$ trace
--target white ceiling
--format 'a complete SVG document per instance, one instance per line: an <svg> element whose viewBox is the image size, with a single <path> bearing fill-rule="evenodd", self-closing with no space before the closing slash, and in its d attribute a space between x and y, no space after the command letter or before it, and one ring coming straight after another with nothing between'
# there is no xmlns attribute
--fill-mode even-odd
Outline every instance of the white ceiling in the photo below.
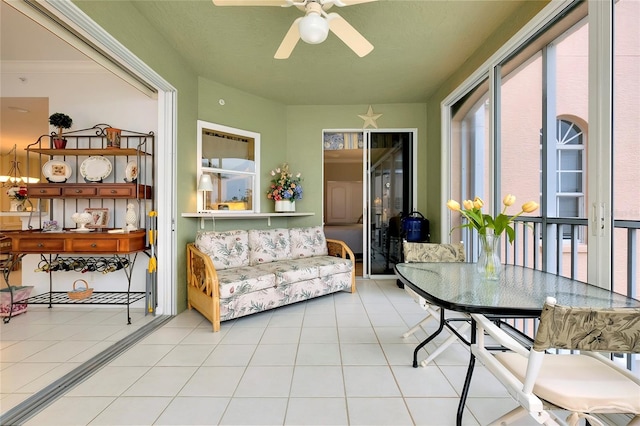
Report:
<svg viewBox="0 0 640 426"><path fill-rule="evenodd" d="M43 64L55 61L89 61L87 57L45 29L3 2L0 2L0 59L3 73L11 71L13 63L35 62L31 66L46 68ZM48 97L1 97L0 102L0 153L5 154L13 148L14 144L20 147L19 152L29 144L34 142L32 134L46 134L50 130L48 125L49 107ZM15 79L11 79L11 84L26 84L29 82L21 80L21 76L17 74Z"/></svg>

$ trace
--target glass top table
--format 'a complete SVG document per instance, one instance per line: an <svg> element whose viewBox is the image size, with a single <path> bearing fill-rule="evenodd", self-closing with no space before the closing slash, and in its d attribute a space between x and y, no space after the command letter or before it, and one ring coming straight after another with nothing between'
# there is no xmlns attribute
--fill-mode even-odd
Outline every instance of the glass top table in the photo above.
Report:
<svg viewBox="0 0 640 426"><path fill-rule="evenodd" d="M446 309L468 313L476 313L506 317L516 316L537 317L541 312L546 297L550 296L555 298L558 304L570 306L591 307L640 307L640 301L628 297L590 284L549 273L520 266L504 265L499 280L495 281L484 280L477 274L475 263L403 263L396 265L396 272L402 282L428 301Z"/></svg>
<svg viewBox="0 0 640 426"><path fill-rule="evenodd" d="M545 300L549 296L554 297L558 304L569 306L602 308L613 307L640 307L640 301L590 284L549 273L520 266L504 265L499 279L495 281L485 280L477 272L475 263L400 263L395 266L397 277L407 286L431 304L441 307L440 327L416 348L414 355L414 367L417 367L416 358L418 349L431 340L442 330L445 324L444 309L460 312L467 314L474 313L498 318L536 318L540 316ZM476 358L471 354L468 368L457 411L456 424L460 426ZM475 326L472 320L471 336L470 343L476 343Z"/></svg>

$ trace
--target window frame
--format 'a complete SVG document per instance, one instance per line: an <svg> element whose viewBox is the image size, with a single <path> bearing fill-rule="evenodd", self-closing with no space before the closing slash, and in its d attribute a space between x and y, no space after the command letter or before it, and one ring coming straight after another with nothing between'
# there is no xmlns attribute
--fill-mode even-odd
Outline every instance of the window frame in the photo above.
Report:
<svg viewBox="0 0 640 426"><path fill-rule="evenodd" d="M260 192L260 141L261 137L260 133L235 128L215 123L202 120L197 120L197 153L196 157L197 165L196 183L197 203L197 212L203 212L220 214L243 213L251 214L260 212L260 201L261 197L257 196ZM207 167L203 166L203 131L209 131L222 133L243 138L253 139L254 143L254 159L255 164L254 171L250 172L246 172L216 167ZM241 176L249 177L251 179L252 203L252 208L244 210L227 210L211 209L205 208L204 198L197 189L197 185L203 173L213 174L216 173L228 175Z"/></svg>
<svg viewBox="0 0 640 426"><path fill-rule="evenodd" d="M451 214L444 203L451 190L451 142L454 129L452 125L453 111L452 107L480 84L485 76L489 76L489 92L491 108L489 112L490 163L491 172L489 178L492 194L496 193L500 179L500 172L495 170L494 159L499 161L500 136L495 134L501 118L495 115L500 102L500 86L501 65L510 58L532 48L532 41L539 36L542 41L557 37L553 30L553 24L562 17L579 16L588 7L589 37L589 95L588 117L590 142L587 147L587 169L599 176L600 182L596 179L589 179L585 189L589 202L588 279L606 288L611 288L612 281L611 264L611 237L613 222L608 211L611 204L611 191L610 187L612 134L612 38L613 30L612 13L613 7L609 2L563 0L550 3L441 102L441 159L442 169L441 198L441 235L448 236ZM597 222L598 229L592 228Z"/></svg>

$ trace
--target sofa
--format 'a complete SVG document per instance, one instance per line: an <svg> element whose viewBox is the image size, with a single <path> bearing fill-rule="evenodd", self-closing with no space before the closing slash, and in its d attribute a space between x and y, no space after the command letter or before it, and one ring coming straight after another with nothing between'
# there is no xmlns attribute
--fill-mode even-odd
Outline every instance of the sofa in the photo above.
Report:
<svg viewBox="0 0 640 426"><path fill-rule="evenodd" d="M326 239L322 226L298 228L282 228L262 230L204 231L197 232L195 242L187 244L187 292L188 308L197 310L212 323L214 332L219 331L221 322L340 291L355 292L355 259L352 251L343 241Z"/></svg>

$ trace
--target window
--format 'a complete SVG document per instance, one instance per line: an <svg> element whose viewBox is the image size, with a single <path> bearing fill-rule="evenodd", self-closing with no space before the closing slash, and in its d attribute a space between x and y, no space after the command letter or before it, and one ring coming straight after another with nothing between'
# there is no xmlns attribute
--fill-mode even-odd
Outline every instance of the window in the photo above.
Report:
<svg viewBox="0 0 640 426"><path fill-rule="evenodd" d="M446 166L443 177L453 197L464 192L466 182L488 181L493 208L499 207L499 196L517 186L520 199L540 198L540 217L518 217L519 221L528 222L516 230L516 242L503 247L502 260L583 280L624 294L637 295L640 272L636 266L640 258L636 240L640 226L640 199L635 195L640 178L638 140L640 101L637 72L640 67L639 2L635 0L618 0L611 2L553 1L516 36L501 48L442 103L443 114L449 125L443 124L443 156ZM459 111L470 111L476 100L471 96L479 90L488 98L488 149L483 161L477 161L460 141L469 131ZM456 225L442 202L443 217L442 236ZM627 357L627 368L637 367L637 357ZM482 77L489 75L489 86L484 88ZM473 245L473 239L465 239L467 250ZM463 169L468 164L475 167Z"/></svg>
<svg viewBox="0 0 640 426"><path fill-rule="evenodd" d="M584 155L583 132L575 123L565 120L557 120L557 173L556 206L559 217L582 217L584 214L584 184L583 180L584 162ZM571 237L565 234L565 238Z"/></svg>
<svg viewBox="0 0 640 426"><path fill-rule="evenodd" d="M204 186L199 185L198 211L213 211L217 212L236 211L259 212L259 199L253 197L259 184L259 165L257 160L259 156L260 134L219 125L198 120L198 183L202 182L201 176L208 175L212 184Z"/></svg>
<svg viewBox="0 0 640 426"><path fill-rule="evenodd" d="M451 177L449 197L462 200L480 196L493 214L502 209L501 200L507 194L515 194L519 201L532 200L539 202L542 208L531 216L539 216L538 222L544 224L533 237L533 227L521 226L517 231L522 239L539 242L524 252L512 245L506 246L503 261L517 256L525 262L543 262L535 266L570 273L571 265L564 253L565 248L555 243L557 231L564 240L577 236L577 243L586 238L586 187L587 171L585 149L586 139L585 130L588 118L588 42L589 26L586 17L586 4L576 3L562 13L542 31L500 58L486 75L480 72L473 76L475 83L451 100L450 156ZM468 258L475 259L477 246L473 233L456 229L452 234L452 239L465 241ZM580 278L586 278L586 251L580 254ZM462 224L450 222L451 228ZM526 214L519 219L526 221Z"/></svg>

